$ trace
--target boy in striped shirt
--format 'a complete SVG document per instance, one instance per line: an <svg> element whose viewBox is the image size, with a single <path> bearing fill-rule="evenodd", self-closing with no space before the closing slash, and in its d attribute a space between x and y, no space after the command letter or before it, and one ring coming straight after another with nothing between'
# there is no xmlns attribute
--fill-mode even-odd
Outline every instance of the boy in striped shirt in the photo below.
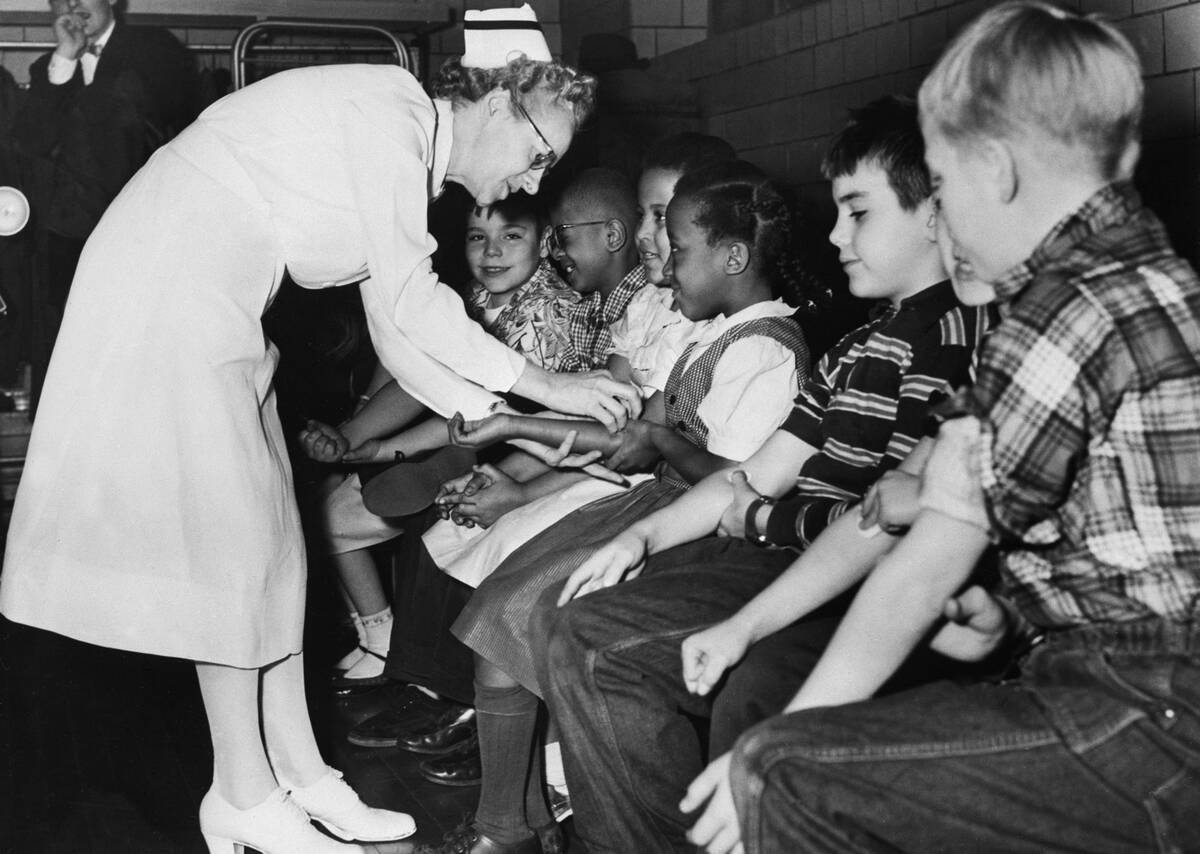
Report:
<svg viewBox="0 0 1200 854"><path fill-rule="evenodd" d="M938 252L930 183L914 102L885 97L854 113L851 121L834 141L825 162L839 216L830 239L837 246L854 295L880 302L875 318L846 337L823 358L788 420L757 453L736 470L719 472L613 540L534 608L531 634L547 645L538 678L560 730L578 832L590 851L692 851L684 835L689 823L677 806L689 781L702 769L702 751L687 713L711 716L710 752L724 753L744 728L780 710L797 688L835 628L842 609L837 601L753 651L715 700L694 695L680 672L682 638L730 616L784 572L798 550L852 506L883 473L897 466L916 447L931 400L969 380L974 349L992 323L987 308L966 308L957 301Z"/></svg>

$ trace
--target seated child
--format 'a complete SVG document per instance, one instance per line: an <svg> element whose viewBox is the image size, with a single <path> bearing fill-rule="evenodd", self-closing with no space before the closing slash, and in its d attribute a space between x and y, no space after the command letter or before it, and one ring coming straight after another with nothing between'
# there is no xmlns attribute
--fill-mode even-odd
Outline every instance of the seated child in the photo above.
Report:
<svg viewBox="0 0 1200 854"><path fill-rule="evenodd" d="M621 491L614 484L592 478L564 479L569 484L534 500L534 490L506 475L504 464L480 469L475 480L485 479L489 487L471 494L460 486L447 492L460 525L445 521L434 524L416 544L404 543L400 556L404 571L396 580L398 595L412 599L411 618L397 621L386 673L393 678L414 681L469 705L474 692L472 655L448 631L470 592L459 581L475 586L514 549L573 510L595 499ZM641 222L625 220L625 204L607 210L572 202L572 197L597 199L576 181L567 187L552 220L566 223L618 216L627 235L635 233L646 280L655 285L663 284L662 265L669 253L665 229L665 211L676 182L687 172L734 159L732 148L721 139L689 133L663 138L648 149L638 187L637 207ZM607 367L618 377L632 376L649 400L647 411L661 410L661 389L695 324L670 308L673 298L670 287L638 288L623 314L612 324L613 350ZM611 268L587 271L586 280L608 275L616 281L639 272L632 242L608 241L601 230L566 230L569 242L600 241L605 253L584 248L571 254L577 266ZM352 728L348 739L359 746L402 746L423 733L414 732L410 716L391 706ZM478 752L454 753L423 763L420 770L431 780L461 782L478 779ZM459 717L462 707L445 710L447 722Z"/></svg>
<svg viewBox="0 0 1200 854"><path fill-rule="evenodd" d="M687 172L734 160L733 150L724 140L692 132L663 138L647 150L638 184L636 246L648 282L659 287L638 289L622 314L611 326L612 349L607 366L617 378L633 379L647 400L647 418L662 410L661 392L670 371L696 325L673 308L673 293L664 283L663 266L669 253L664 216L677 180ZM435 525L426 536L426 543L438 564L450 575L474 586L520 544L578 507L618 490L603 482L583 481L538 499L533 492L508 481L501 472L485 471L483 481L491 488L480 491L448 490L443 502L465 526L491 527L499 520L499 527L483 536L465 531L463 526Z"/></svg>
<svg viewBox="0 0 1200 854"><path fill-rule="evenodd" d="M543 239L548 225L545 212L535 198L520 193L485 208L475 208L469 213L465 238L467 261L473 277L466 302L468 313L492 334L545 369L558 370L569 349L569 316L580 297L561 281L544 258ZM369 511L363 504L361 478L356 472L341 480L322 504L331 555L359 637L359 646L339 663L343 681L362 685L380 682L390 640L393 617L368 548L398 536L403 528ZM445 420L434 416L414 428L389 439L367 438L340 456L345 462L370 462L393 459L446 444ZM391 411L399 421L413 417L420 408L402 399L407 396L393 383L387 393L393 400ZM328 434L316 427L302 438L308 445Z"/></svg>
<svg viewBox="0 0 1200 854"><path fill-rule="evenodd" d="M389 659L384 671L389 678L416 683L468 705L473 695L471 655L448 632L469 592L459 581L477 585L485 564L479 557L497 540L490 530L486 536L447 521L429 525L433 519L412 517L407 523L411 529L400 546L398 565L403 569L394 578L395 599L404 616L393 622ZM572 178L552 207L550 221L563 236L549 247L556 265L570 269L572 288L600 296L602 317L627 305L645 287L646 281L634 241L636 197L627 178L611 170L591 168ZM564 503L578 491L584 495L579 504L621 490L615 484L572 471L548 470L519 453L482 469L497 485L486 490L490 512L500 513L543 492L557 494ZM356 746L393 747L413 727L408 715L395 715L388 708L352 729L348 737ZM587 334L597 346L610 347L607 337ZM459 566L452 579L445 576L439 567ZM456 717L463 709L445 708L449 717Z"/></svg>
<svg viewBox="0 0 1200 854"><path fill-rule="evenodd" d="M922 484L921 511L908 534L874 567L824 655L783 715L755 727L696 781L684 808L709 803L691 838L710 851L744 850L1087 851L1200 850L1200 506L1200 420L1200 283L1129 183L1137 156L1143 85L1138 55L1116 27L1042 3L1020 2L989 9L957 35L922 86L919 99L930 167L962 275L983 299L991 293L1005 305L1004 319L981 349L975 385L960 399L962 416L942 426ZM934 683L880 699L869 699L901 660L947 617L934 646L958 658L974 659L1019 640L1014 678L987 684ZM1001 590L962 587L988 540L999 543Z"/></svg>
<svg viewBox="0 0 1200 854"><path fill-rule="evenodd" d="M737 162L683 175L667 212L672 251L665 269L680 310L692 320L718 318L692 340L672 370L664 393L667 426L642 421L632 422L615 438L581 427L577 443L634 458L653 453L664 458L654 478L620 494L588 504L526 543L483 581L454 626L455 634L476 651L475 696L483 775L480 805L462 840L450 839L441 850L537 851L533 831L552 821L545 803L540 761L531 761L538 703L526 627L529 606L545 587L563 579L590 554L595 545L672 498L711 471L749 456L786 416L799 379L806 377L808 356L792 306L772 297L779 287L795 289L804 280L788 259L791 212L778 192L754 166ZM510 428L514 436L564 429L561 421L508 417L467 426L465 432L495 438L495 424Z"/></svg>
<svg viewBox="0 0 1200 854"><path fill-rule="evenodd" d="M804 548L852 506L881 475L897 466L917 445L932 398L968 381L974 350L991 323L987 310L965 308L955 297L935 241L934 209L915 102L888 96L852 112L850 121L835 137L823 163L839 216L829 239L838 247L854 296L880 301L874 320L847 335L825 355L797 398L790 418L736 472L721 471L621 534L577 571L565 588L553 589L534 607L531 634L547 639L548 649L535 651L539 679L554 721L559 724L577 831L591 851L691 851L685 835L690 823L677 806L688 784L703 767L704 749L688 716L711 717L709 748L714 756L725 752L744 728L780 710L835 629L840 611L835 602L794 628L788 644L763 662L749 661L715 697L695 698L680 666L681 640L731 615L778 577L795 557L793 551L761 545ZM845 591L846 587L828 585L827 600Z"/></svg>

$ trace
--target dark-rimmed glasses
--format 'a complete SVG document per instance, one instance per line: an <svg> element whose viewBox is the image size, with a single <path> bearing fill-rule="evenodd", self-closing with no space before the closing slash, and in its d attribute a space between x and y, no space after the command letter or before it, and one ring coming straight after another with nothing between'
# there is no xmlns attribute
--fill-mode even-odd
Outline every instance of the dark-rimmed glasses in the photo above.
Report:
<svg viewBox="0 0 1200 854"><path fill-rule="evenodd" d="M548 151L537 154L529 166L530 170L548 170L556 163L558 158L557 154L519 100L514 99L513 102L526 121L534 131L541 143Z"/></svg>
<svg viewBox="0 0 1200 854"><path fill-rule="evenodd" d="M606 224L609 220L601 220L597 221L590 221L571 223L564 223L553 226L549 239L550 248L564 249L563 238L565 233L568 229L600 224Z"/></svg>

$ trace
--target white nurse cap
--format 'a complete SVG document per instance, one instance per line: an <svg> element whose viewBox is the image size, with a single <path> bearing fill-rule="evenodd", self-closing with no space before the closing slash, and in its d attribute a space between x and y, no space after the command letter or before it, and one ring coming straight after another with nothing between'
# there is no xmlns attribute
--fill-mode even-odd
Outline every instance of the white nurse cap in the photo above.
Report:
<svg viewBox="0 0 1200 854"><path fill-rule="evenodd" d="M462 67L487 68L500 68L522 55L533 61L550 62L552 58L540 25L533 10L527 3L519 8L504 8L488 10L467 10L464 15L464 30L465 48L461 63Z"/></svg>

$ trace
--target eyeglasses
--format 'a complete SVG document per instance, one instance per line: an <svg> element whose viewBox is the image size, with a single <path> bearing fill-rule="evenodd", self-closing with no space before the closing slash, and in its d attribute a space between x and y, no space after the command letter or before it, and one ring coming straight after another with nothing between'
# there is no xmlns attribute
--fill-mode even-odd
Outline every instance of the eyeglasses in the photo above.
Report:
<svg viewBox="0 0 1200 854"><path fill-rule="evenodd" d="M548 151L537 154L533 159L529 167L532 170L548 170L556 163L558 158L557 154L519 100L514 99L513 102L521 114L535 132L541 143Z"/></svg>
<svg viewBox="0 0 1200 854"><path fill-rule="evenodd" d="M572 223L564 223L553 226L549 239L550 248L564 249L563 240L565 233L569 229L600 224L606 224L608 220L600 220Z"/></svg>

